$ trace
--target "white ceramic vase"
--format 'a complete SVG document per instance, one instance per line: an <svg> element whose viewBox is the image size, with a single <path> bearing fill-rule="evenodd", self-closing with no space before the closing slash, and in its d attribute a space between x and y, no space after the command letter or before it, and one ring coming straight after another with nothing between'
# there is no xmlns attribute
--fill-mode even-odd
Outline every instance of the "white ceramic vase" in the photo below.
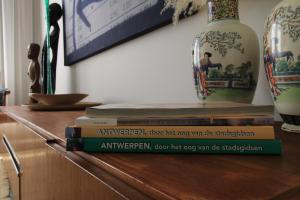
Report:
<svg viewBox="0 0 300 200"><path fill-rule="evenodd" d="M275 7L266 22L266 27L264 37L264 61L266 74L268 79L275 105L277 109L286 123L283 125L283 129L295 132L300 132L300 0L284 0Z"/></svg>
<svg viewBox="0 0 300 200"><path fill-rule="evenodd" d="M205 30L196 37L193 44L192 53L195 88L199 99L207 101L225 101L251 103L255 92L257 81L259 65L259 45L257 37L254 31L249 27L239 22L238 0L208 0L208 24Z"/></svg>

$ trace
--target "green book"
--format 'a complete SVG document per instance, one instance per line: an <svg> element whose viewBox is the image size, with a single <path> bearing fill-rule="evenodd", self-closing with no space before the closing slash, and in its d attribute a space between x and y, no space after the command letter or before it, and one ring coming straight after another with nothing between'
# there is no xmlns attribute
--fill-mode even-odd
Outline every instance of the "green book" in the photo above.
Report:
<svg viewBox="0 0 300 200"><path fill-rule="evenodd" d="M88 152L113 152L136 153L176 153L221 154L269 154L280 155L282 150L281 144L280 140L238 140L204 139L156 139L145 139L141 138L137 139L127 138L67 138L67 150L82 150Z"/></svg>

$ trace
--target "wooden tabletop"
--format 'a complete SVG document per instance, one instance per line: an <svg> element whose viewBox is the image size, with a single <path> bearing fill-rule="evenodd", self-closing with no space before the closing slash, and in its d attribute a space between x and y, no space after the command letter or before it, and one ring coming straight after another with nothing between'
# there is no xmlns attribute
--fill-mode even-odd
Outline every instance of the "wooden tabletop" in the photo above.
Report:
<svg viewBox="0 0 300 200"><path fill-rule="evenodd" d="M300 134L287 133L280 130L280 123L276 123L276 130L277 136L282 140L283 146L283 153L281 156L251 155L191 155L169 154L130 154L100 153L90 154L82 152L74 152L74 154L79 155L89 162L108 172L114 176L155 199L268 199L300 199ZM34 112L25 110L20 107L16 106L14 107L2 107L1 110L15 120L24 124L48 139L55 140L64 147L65 143L64 132L65 126L73 124L76 117L84 115L84 111L54 111L48 112L36 111Z"/></svg>

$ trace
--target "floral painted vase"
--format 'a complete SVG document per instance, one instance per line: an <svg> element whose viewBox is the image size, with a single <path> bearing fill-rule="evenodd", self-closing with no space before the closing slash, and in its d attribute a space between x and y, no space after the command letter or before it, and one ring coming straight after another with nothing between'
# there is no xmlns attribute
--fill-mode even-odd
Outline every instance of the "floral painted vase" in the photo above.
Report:
<svg viewBox="0 0 300 200"><path fill-rule="evenodd" d="M268 18L266 22L266 31L264 35L264 60L265 70L269 83L275 106L281 115L286 124L283 125L283 129L298 132L300 132L300 0L284 0L275 7L272 13Z"/></svg>
<svg viewBox="0 0 300 200"><path fill-rule="evenodd" d="M238 4L238 0L208 0L208 24L206 29L197 36L194 41L192 51L194 79L196 92L199 99L209 101L229 101L236 102L251 103L255 92L257 81L259 65L259 45L257 37L254 31L249 27L240 23L239 19Z"/></svg>

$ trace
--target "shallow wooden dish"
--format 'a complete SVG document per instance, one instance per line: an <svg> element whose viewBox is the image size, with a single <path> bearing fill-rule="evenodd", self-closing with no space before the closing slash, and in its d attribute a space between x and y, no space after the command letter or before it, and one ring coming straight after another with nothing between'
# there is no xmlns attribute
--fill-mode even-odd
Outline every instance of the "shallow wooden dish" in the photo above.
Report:
<svg viewBox="0 0 300 200"><path fill-rule="evenodd" d="M35 93L31 93L29 96L36 100L41 104L46 105L52 105L50 106L59 105L72 105L80 101L89 95L87 94L76 93L70 94L54 94L52 95Z"/></svg>
<svg viewBox="0 0 300 200"><path fill-rule="evenodd" d="M103 104L99 102L79 102L79 103L64 105L51 105L35 104L29 104L31 105L26 104L22 105L22 108L33 111L62 111L79 110L84 110L89 107L97 106Z"/></svg>

